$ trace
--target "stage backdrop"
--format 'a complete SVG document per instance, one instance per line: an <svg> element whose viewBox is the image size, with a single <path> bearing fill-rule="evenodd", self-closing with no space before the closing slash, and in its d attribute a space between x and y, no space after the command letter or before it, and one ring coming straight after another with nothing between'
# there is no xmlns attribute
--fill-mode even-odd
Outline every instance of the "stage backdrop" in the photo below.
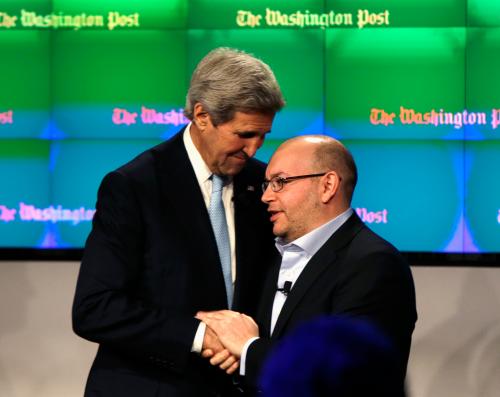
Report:
<svg viewBox="0 0 500 397"><path fill-rule="evenodd" d="M0 247L5 248L82 248L89 231L95 209L96 191L103 176L147 148L169 138L187 123L182 111L191 73L200 59L214 47L225 46L246 50L267 62L275 72L288 103L277 117L272 132L257 156L265 162L283 139L300 134L326 134L343 140L356 158L360 176L353 206L364 222L404 251L465 253L499 253L500 249L500 6L499 0L161 0L0 0Z"/></svg>

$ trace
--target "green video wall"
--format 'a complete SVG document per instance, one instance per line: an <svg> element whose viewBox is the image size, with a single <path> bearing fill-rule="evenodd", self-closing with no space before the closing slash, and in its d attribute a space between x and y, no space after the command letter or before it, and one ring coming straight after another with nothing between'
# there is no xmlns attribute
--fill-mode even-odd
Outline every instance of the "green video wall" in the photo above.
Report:
<svg viewBox="0 0 500 397"><path fill-rule="evenodd" d="M300 134L326 134L343 140L357 160L360 177L352 206L365 223L403 251L470 253L500 253L500 19L499 0L195 0L0 0L0 248L54 249L83 247L95 211L96 191L103 176L145 150L176 134L188 121L182 113L191 73L200 59L214 47L227 46L245 50L264 60L274 70L288 104L276 117L273 130L256 156L266 162L283 139Z"/></svg>

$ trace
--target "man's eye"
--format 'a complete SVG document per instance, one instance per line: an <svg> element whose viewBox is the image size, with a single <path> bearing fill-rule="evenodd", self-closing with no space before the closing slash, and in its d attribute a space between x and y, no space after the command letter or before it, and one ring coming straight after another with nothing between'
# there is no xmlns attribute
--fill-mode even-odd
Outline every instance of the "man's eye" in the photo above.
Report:
<svg viewBox="0 0 500 397"><path fill-rule="evenodd" d="M246 138L244 139L253 138L258 134L252 132L248 132L244 133L240 133L237 135L241 138Z"/></svg>

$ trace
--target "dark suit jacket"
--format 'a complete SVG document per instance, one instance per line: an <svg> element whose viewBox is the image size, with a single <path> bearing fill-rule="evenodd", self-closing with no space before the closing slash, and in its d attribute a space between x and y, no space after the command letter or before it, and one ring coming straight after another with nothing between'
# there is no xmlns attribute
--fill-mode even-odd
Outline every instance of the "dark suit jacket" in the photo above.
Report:
<svg viewBox="0 0 500 397"><path fill-rule="evenodd" d="M88 379L85 395L106 397L189 396L228 395L233 388L229 377L197 355L190 352L199 321L194 318L197 311L219 310L227 308L224 282L216 244L205 203L183 143L181 132L169 140L145 152L126 165L107 175L100 186L93 228L88 238L78 280L73 308L73 327L77 334L100 345ZM264 177L264 164L250 159L243 171L234 178L234 194L237 270L233 309L254 316L265 272L266 260L273 254L273 236L265 207L260 201L260 185Z"/></svg>
<svg viewBox="0 0 500 397"><path fill-rule="evenodd" d="M250 345L246 359L246 382L255 386L261 366L272 346L288 332L299 324L320 315L331 314L362 317L376 324L393 343L399 354L401 371L400 383L402 391L411 341L411 337L416 319L416 311L414 285L409 265L395 248L365 226L355 213L330 238L311 259L293 286L278 317L273 334L269 338L272 308L280 265L280 258L276 262L264 289L264 294L257 319L259 325L261 338Z"/></svg>

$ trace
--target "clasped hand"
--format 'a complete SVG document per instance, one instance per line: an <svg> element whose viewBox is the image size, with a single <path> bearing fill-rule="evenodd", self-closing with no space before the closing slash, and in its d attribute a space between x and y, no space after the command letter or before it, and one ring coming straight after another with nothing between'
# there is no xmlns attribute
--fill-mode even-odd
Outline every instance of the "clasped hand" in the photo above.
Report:
<svg viewBox="0 0 500 397"><path fill-rule="evenodd" d="M252 318L244 314L228 310L220 310L222 311L204 312L198 312L196 318L207 324L203 345L202 356L210 360L211 364L220 368L230 374L234 373L239 366L239 361L245 343L251 338L259 336L258 326Z"/></svg>

